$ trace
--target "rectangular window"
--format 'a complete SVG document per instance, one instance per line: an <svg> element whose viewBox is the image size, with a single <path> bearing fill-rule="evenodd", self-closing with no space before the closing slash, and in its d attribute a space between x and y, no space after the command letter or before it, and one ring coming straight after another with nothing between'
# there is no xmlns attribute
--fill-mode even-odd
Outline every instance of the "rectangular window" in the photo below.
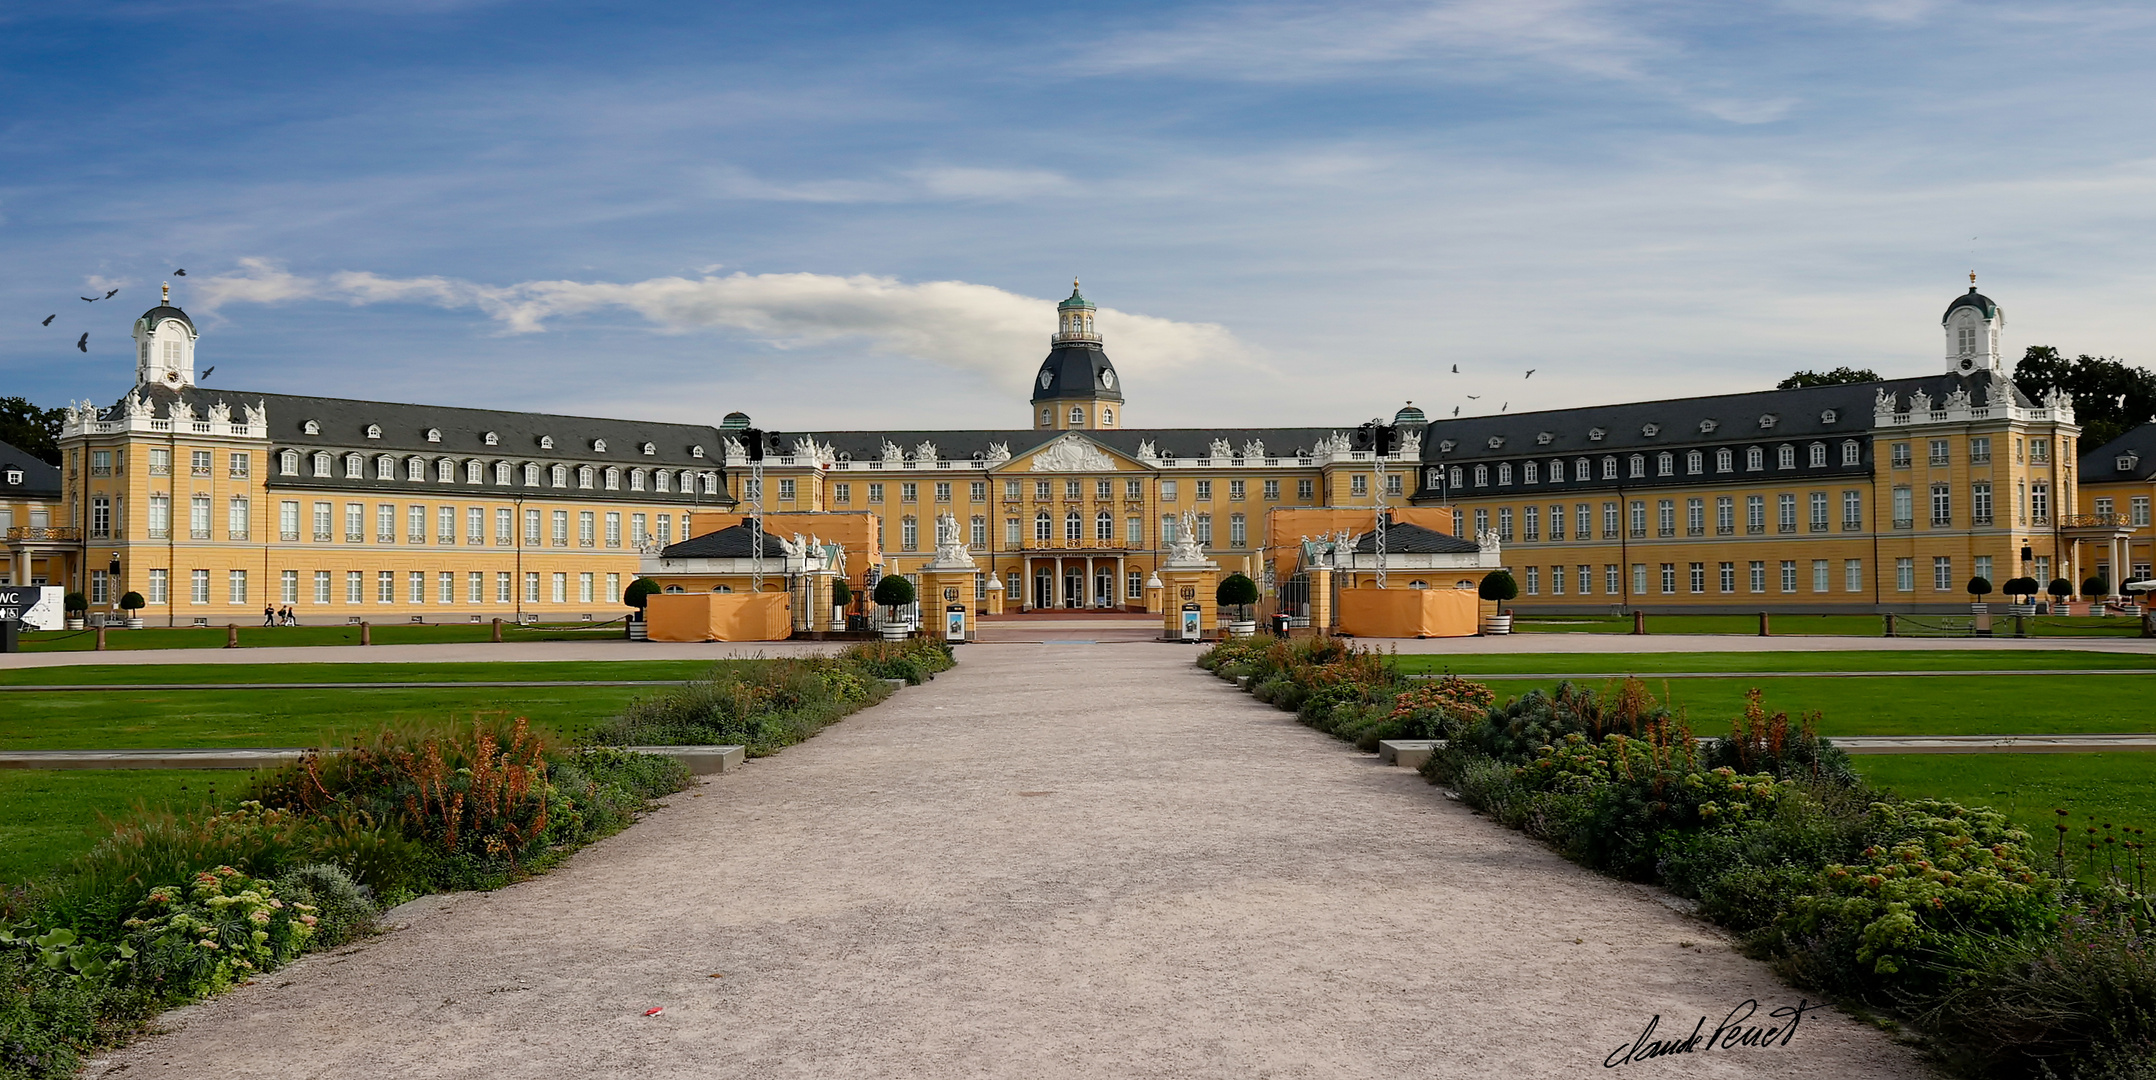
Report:
<svg viewBox="0 0 2156 1080"><path fill-rule="evenodd" d="M918 501L918 482L901 482L901 500L906 503L914 503Z"/></svg>
<svg viewBox="0 0 2156 1080"><path fill-rule="evenodd" d="M873 503L882 503L884 499L884 483L868 483L868 502Z"/></svg>
<svg viewBox="0 0 2156 1080"><path fill-rule="evenodd" d="M152 539L166 539L170 538L171 518L170 496L162 494L154 494L149 497L148 526L148 536Z"/></svg>
<svg viewBox="0 0 2156 1080"><path fill-rule="evenodd" d="M778 497L780 501L794 501L796 497L796 480L791 478L780 478L778 486Z"/></svg>
<svg viewBox="0 0 2156 1080"><path fill-rule="evenodd" d="M1898 591L1909 592L1914 590L1914 559L1910 557L1897 557L1895 561L1896 587Z"/></svg>
<svg viewBox="0 0 2156 1080"><path fill-rule="evenodd" d="M554 572L550 576L552 602L558 604L567 603L567 574L563 572Z"/></svg>
<svg viewBox="0 0 2156 1080"><path fill-rule="evenodd" d="M313 597L315 605L326 606L332 602L332 574L328 571L318 570L313 572Z"/></svg>
<svg viewBox="0 0 2156 1080"><path fill-rule="evenodd" d="M396 529L396 508L394 504L377 504L375 520L377 542L383 544L393 543Z"/></svg>
<svg viewBox="0 0 2156 1080"><path fill-rule="evenodd" d="M551 511L551 531L552 545L556 547L566 547L569 543L569 512L562 510Z"/></svg>
<svg viewBox="0 0 2156 1080"><path fill-rule="evenodd" d="M426 507L422 505L412 505L407 508L407 542L413 544L424 544L426 540L427 516Z"/></svg>
<svg viewBox="0 0 2156 1080"><path fill-rule="evenodd" d="M345 541L349 543L363 543L365 538L365 509L363 504L355 503L345 503L344 523Z"/></svg>
<svg viewBox="0 0 2156 1080"><path fill-rule="evenodd" d="M1489 532L1489 513L1487 509L1478 508L1474 510L1475 533L1478 538Z"/></svg>
<svg viewBox="0 0 2156 1080"><path fill-rule="evenodd" d="M619 573L607 573L605 577L605 594L601 598L602 603L616 603L621 599L623 590L621 585Z"/></svg>
<svg viewBox="0 0 2156 1080"><path fill-rule="evenodd" d="M1798 592L1798 574L1797 563L1793 560L1782 560L1780 564L1780 591L1785 594Z"/></svg>
<svg viewBox="0 0 2156 1080"><path fill-rule="evenodd" d="M1748 534L1760 534L1765 532L1765 501L1763 496L1753 495L1746 497L1746 530Z"/></svg>
<svg viewBox="0 0 2156 1080"><path fill-rule="evenodd" d="M1928 464L1934 466L1942 466L1950 463L1949 450L1949 441L1945 439L1930 439L1928 443Z"/></svg>
<svg viewBox="0 0 2156 1080"><path fill-rule="evenodd" d="M164 448L151 448L150 453L150 476L169 476L171 471L171 450Z"/></svg>
<svg viewBox="0 0 2156 1080"><path fill-rule="evenodd" d="M987 518L980 516L975 516L971 519L969 531L969 543L975 550L985 550L988 543L988 533Z"/></svg>
<svg viewBox="0 0 2156 1080"><path fill-rule="evenodd" d="M1730 561L1723 561L1718 564L1719 583L1719 590L1723 593L1735 593L1736 586L1735 563Z"/></svg>
<svg viewBox="0 0 2156 1080"><path fill-rule="evenodd" d="M1897 529L1913 528L1913 497L1910 487L1898 486L1892 489L1892 513L1893 527Z"/></svg>
<svg viewBox="0 0 2156 1080"><path fill-rule="evenodd" d="M436 602L441 605L453 605L456 601L456 573L444 571L437 574L437 597Z"/></svg>
<svg viewBox="0 0 2156 1080"><path fill-rule="evenodd" d="M1690 593L1701 594L1706 591L1706 577L1705 564L1701 562L1693 562L1688 565Z"/></svg>
<svg viewBox="0 0 2156 1080"><path fill-rule="evenodd" d="M514 539L514 514L510 508L497 508L494 513L494 543L498 546L510 546Z"/></svg>
<svg viewBox="0 0 2156 1080"><path fill-rule="evenodd" d="M2030 463L2035 464L2047 464L2050 459L2050 440L2046 438L2032 438L2029 445L2030 455Z"/></svg>
<svg viewBox="0 0 2156 1080"><path fill-rule="evenodd" d="M1195 480L1195 500L1200 501L1210 501L1212 497L1212 481L1204 479Z"/></svg>
<svg viewBox="0 0 2156 1080"><path fill-rule="evenodd" d="M1550 569L1550 593L1554 596L1563 595L1565 591L1565 568L1561 565L1553 565Z"/></svg>
<svg viewBox="0 0 2156 1080"><path fill-rule="evenodd" d="M969 483L969 499L974 502L987 502L987 481L976 480ZM1102 497L1107 499L1106 488L1106 482L1103 482L1103 490Z"/></svg>
<svg viewBox="0 0 2156 1080"><path fill-rule="evenodd" d="M1143 481L1135 479L1125 480L1125 491L1124 496L1126 500L1141 500L1143 496Z"/></svg>
<svg viewBox="0 0 2156 1080"><path fill-rule="evenodd" d="M395 576L394 571L377 571L376 578L376 602L382 604L393 604L395 600Z"/></svg>
<svg viewBox="0 0 2156 1080"><path fill-rule="evenodd" d="M1229 497L1231 501L1243 501L1246 497L1246 481L1239 479L1229 480Z"/></svg>
<svg viewBox="0 0 2156 1080"><path fill-rule="evenodd" d="M1933 558L1933 587L1935 591L1950 592L1955 590L1952 571L1952 558L1947 556L1938 556Z"/></svg>
<svg viewBox="0 0 2156 1080"><path fill-rule="evenodd" d="M1668 595L1673 595L1677 592L1675 563L1664 563L1660 565L1661 585L1661 593Z"/></svg>
<svg viewBox="0 0 2156 1080"><path fill-rule="evenodd" d="M486 577L484 572L468 572L466 576L466 602L473 605L483 604L486 599L485 583Z"/></svg>
<svg viewBox="0 0 2156 1080"><path fill-rule="evenodd" d="M1992 556L1986 555L1974 556L1974 568L1975 576L1982 577L1992 582L1993 560Z"/></svg>
<svg viewBox="0 0 2156 1080"><path fill-rule="evenodd" d="M673 529L673 517L663 513L656 516L656 538L658 543L663 546L671 544L674 538ZM682 518L683 528L683 540L687 539L688 521L688 515L684 514Z"/></svg>
<svg viewBox="0 0 2156 1080"><path fill-rule="evenodd" d="M833 503L840 505L851 504L851 482L842 482L833 484Z"/></svg>
<svg viewBox="0 0 2156 1080"><path fill-rule="evenodd" d="M195 569L190 571L190 601L194 604L208 604L210 599L210 571L206 569Z"/></svg>
<svg viewBox="0 0 2156 1080"><path fill-rule="evenodd" d="M1645 538L1647 529L1646 506L1645 501L1632 501L1629 506L1630 520L1630 530L1632 538Z"/></svg>
<svg viewBox="0 0 2156 1080"><path fill-rule="evenodd" d="M190 538L202 540L210 539L210 496L203 494L190 496Z"/></svg>
<svg viewBox="0 0 2156 1080"><path fill-rule="evenodd" d="M480 545L485 543L485 510L480 507L468 507L465 512L466 543L470 545Z"/></svg>
<svg viewBox="0 0 2156 1080"><path fill-rule="evenodd" d="M1944 483L1931 485L1931 526L1936 527L1950 527L1952 519L1950 486Z"/></svg>
<svg viewBox="0 0 2156 1080"><path fill-rule="evenodd" d="M1863 507L1862 492L1854 490L1845 490L1842 495L1842 527L1844 531L1861 531L1863 518L1862 505Z"/></svg>
<svg viewBox="0 0 2156 1080"><path fill-rule="evenodd" d="M1891 443L1890 452L1891 467L1896 468L1908 468L1912 463L1911 447L1909 443L1903 442Z"/></svg>
<svg viewBox="0 0 2156 1080"><path fill-rule="evenodd" d="M1549 509L1549 540L1554 541L1563 541L1565 534L1565 525L1566 511L1563 504L1552 504Z"/></svg>
<svg viewBox="0 0 2156 1080"><path fill-rule="evenodd" d="M2049 525L2049 482L2040 482L2031 483L2030 492L2030 509L2034 525Z"/></svg>
<svg viewBox="0 0 2156 1080"><path fill-rule="evenodd" d="M1126 599L1133 601L1143 601L1143 572L1131 571L1126 574Z"/></svg>
<svg viewBox="0 0 2156 1080"><path fill-rule="evenodd" d="M299 576L297 570L282 570L280 574L280 603L287 604L293 604L299 602Z"/></svg>
<svg viewBox="0 0 2156 1080"><path fill-rule="evenodd" d="M1126 521L1126 545L1135 548L1144 546L1143 519L1136 517L1128 517Z"/></svg>
<svg viewBox="0 0 2156 1080"><path fill-rule="evenodd" d="M2130 498L2129 511L2129 524L2136 526L2149 526L2151 522L2151 496L2134 496Z"/></svg>
<svg viewBox="0 0 2156 1080"><path fill-rule="evenodd" d="M191 476L206 478L211 476L212 452L204 450L190 451Z"/></svg>
<svg viewBox="0 0 2156 1080"><path fill-rule="evenodd" d="M513 593L512 576L510 572L495 572L495 580L496 602L506 604L513 602Z"/></svg>
<svg viewBox="0 0 2156 1080"><path fill-rule="evenodd" d="M1540 575L1540 568L1536 566L1525 567L1525 594L1530 596L1539 595Z"/></svg>
<svg viewBox="0 0 2156 1080"><path fill-rule="evenodd" d="M1017 549L1023 544L1020 519L1013 517L1005 519L1005 546L1009 549Z"/></svg>
<svg viewBox="0 0 2156 1080"><path fill-rule="evenodd" d="M525 572L524 577L524 603L538 603L540 599L540 587L541 575L537 572Z"/></svg>
<svg viewBox="0 0 2156 1080"><path fill-rule="evenodd" d="M578 547L591 548L595 547L597 542L596 531L596 513L591 511L579 511L577 519L578 538Z"/></svg>
<svg viewBox="0 0 2156 1080"><path fill-rule="evenodd" d="M579 572L578 577L578 602L588 604L594 602L595 582L595 575L591 572Z"/></svg>
<svg viewBox="0 0 2156 1080"><path fill-rule="evenodd" d="M1985 464L1991 461L1991 441L1989 437L1972 437L1969 442L1969 455L1971 464Z"/></svg>
<svg viewBox="0 0 2156 1080"><path fill-rule="evenodd" d="M452 545L456 544L457 522L457 509L453 506L442 506L437 509L436 520L436 528L437 542L444 545Z"/></svg>
<svg viewBox="0 0 2156 1080"><path fill-rule="evenodd" d="M409 571L407 575L407 602L411 604L425 604L427 595L427 582L426 573L422 571Z"/></svg>
<svg viewBox="0 0 2156 1080"><path fill-rule="evenodd" d="M1688 536L1704 536L1706 532L1704 498L1688 498L1686 502L1686 531Z"/></svg>
<svg viewBox="0 0 2156 1080"><path fill-rule="evenodd" d="M1778 531L1782 533L1793 533L1797 531L1797 500L1795 495L1785 493L1777 496L1777 519Z"/></svg>
<svg viewBox="0 0 2156 1080"><path fill-rule="evenodd" d="M1314 498L1314 482L1311 478L1297 479L1297 496L1298 500L1308 501Z"/></svg>
<svg viewBox="0 0 2156 1080"><path fill-rule="evenodd" d="M1764 593L1766 589L1766 572L1764 560L1753 560L1748 563L1749 577L1749 590L1753 593Z"/></svg>
<svg viewBox="0 0 2156 1080"><path fill-rule="evenodd" d="M918 536L919 532L917 519L911 515L907 515L901 521L901 551L915 551L918 547Z"/></svg>
<svg viewBox="0 0 2156 1080"><path fill-rule="evenodd" d="M1619 508L1617 502L1603 502L1602 507L1602 535L1604 539L1617 539L1619 535Z"/></svg>
<svg viewBox="0 0 2156 1080"><path fill-rule="evenodd" d="M100 569L91 570L90 579L90 594L88 598L91 603L100 605L109 603L112 598L110 594L110 576L106 570Z"/></svg>
<svg viewBox="0 0 2156 1080"><path fill-rule="evenodd" d="M1522 520L1523 539L1527 541L1538 541L1540 536L1540 512L1538 507L1531 505L1523 509Z"/></svg>
<svg viewBox="0 0 2156 1080"><path fill-rule="evenodd" d="M1605 592L1610 595L1618 595L1621 591L1620 567L1616 564L1605 564L1604 572L1605 576ZM1635 566L1635 580L1639 587L1638 591L1644 591L1644 567Z"/></svg>
<svg viewBox="0 0 2156 1080"><path fill-rule="evenodd" d="M1576 576L1577 592L1582 595L1592 595L1592 567L1585 564L1576 566Z"/></svg>
<svg viewBox="0 0 2156 1080"><path fill-rule="evenodd" d="M1229 543L1231 547L1240 548L1247 545L1247 524L1245 515L1237 513L1230 516L1230 530Z"/></svg>
<svg viewBox="0 0 2156 1080"><path fill-rule="evenodd" d="M1657 501L1657 531L1659 537L1670 537L1676 535L1676 516L1674 499L1662 499Z"/></svg>
<svg viewBox="0 0 2156 1080"><path fill-rule="evenodd" d="M1404 493L1402 473L1387 473L1386 480L1386 493L1390 496L1399 496Z"/></svg>
<svg viewBox="0 0 2156 1080"><path fill-rule="evenodd" d="M542 540L542 512L536 509L526 509L523 514L523 545L535 547L540 545Z"/></svg>
<svg viewBox="0 0 2156 1080"><path fill-rule="evenodd" d="M1824 532L1829 530L1830 503L1827 492L1820 491L1809 493L1810 521L1810 530L1814 532Z"/></svg>
<svg viewBox="0 0 2156 1080"><path fill-rule="evenodd" d="M1511 542L1514 538L1514 512L1512 508L1506 507L1498 509L1498 536L1501 542Z"/></svg>
<svg viewBox="0 0 2156 1080"><path fill-rule="evenodd" d="M1831 591L1831 561L1824 559L1814 559L1812 563L1812 593L1827 593Z"/></svg>
<svg viewBox="0 0 2156 1080"><path fill-rule="evenodd" d="M346 571L346 597L345 602L349 604L362 604L365 600L365 593L364 574L360 571Z"/></svg>
<svg viewBox="0 0 2156 1080"><path fill-rule="evenodd" d="M1368 477L1363 474L1356 474L1350 477L1351 497L1365 497L1368 493ZM1500 467L1507 473L1509 483L1509 465Z"/></svg>
<svg viewBox="0 0 2156 1080"><path fill-rule="evenodd" d="M1861 593L1864 589L1864 581L1862 559L1845 559L1844 564L1844 586L1845 592L1854 593Z"/></svg>

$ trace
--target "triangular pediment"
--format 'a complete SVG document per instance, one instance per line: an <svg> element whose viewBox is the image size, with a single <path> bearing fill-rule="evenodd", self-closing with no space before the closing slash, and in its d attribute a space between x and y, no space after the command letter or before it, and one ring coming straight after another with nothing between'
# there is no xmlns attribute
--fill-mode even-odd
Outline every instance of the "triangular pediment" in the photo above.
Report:
<svg viewBox="0 0 2156 1080"><path fill-rule="evenodd" d="M1150 467L1135 459L1112 450L1081 432L1067 431L1038 446L1013 456L1009 462L996 468L1000 472L1052 472L1061 473L1086 472L1150 471Z"/></svg>

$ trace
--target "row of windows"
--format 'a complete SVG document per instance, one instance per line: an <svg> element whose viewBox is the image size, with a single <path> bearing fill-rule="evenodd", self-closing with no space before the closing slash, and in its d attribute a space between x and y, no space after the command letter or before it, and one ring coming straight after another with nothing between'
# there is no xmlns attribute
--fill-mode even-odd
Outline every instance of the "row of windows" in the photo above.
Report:
<svg viewBox="0 0 2156 1080"><path fill-rule="evenodd" d="M1075 510L1062 515L1059 538L1058 521L1048 510L1034 514L1030 536L1034 542L1090 540L1111 543L1117 540L1117 518L1105 510L1092 516L1089 530L1087 517ZM1227 515L1227 547L1247 548L1249 535L1247 515L1239 513ZM918 551L921 540L919 519L909 514L901 518L898 551ZM1127 517L1122 522L1122 544L1128 548L1147 547L1145 523L1141 517ZM1024 520L1018 517L1007 517L1004 523L1003 545L1008 550L1021 550L1028 540ZM975 550L986 550L988 543L988 518L976 514L970 521L968 544ZM1214 542L1214 518L1209 512L1193 515L1194 536L1199 544L1210 545ZM1162 514L1158 534L1162 546L1176 542L1181 528L1178 516Z"/></svg>
<svg viewBox="0 0 2156 1080"><path fill-rule="evenodd" d="M1951 439L1928 439L1927 465L1946 466L1951 464ZM1992 458L1990 437L1970 437L1969 442L1969 463L1974 464L1989 464ZM1890 461L1893 468L1907 468L1913 464L1912 443L1896 442L1890 446ZM2018 461L2023 440L2017 438L2016 443ZM2045 446L2044 460L2048 460L2048 440L2040 440Z"/></svg>
<svg viewBox="0 0 2156 1080"><path fill-rule="evenodd" d="M383 429L378 424L368 424L364 430L365 437L371 440L383 438ZM308 419L302 425L303 432L308 435L320 435L321 425L318 420ZM486 431L481 438L486 446L499 446L500 436L496 431ZM443 433L437 428L428 428L425 433L426 440L431 443L441 443ZM541 449L554 449L555 441L551 435L541 435L537 441ZM605 439L593 439L591 446L594 453L605 453L609 449ZM655 443L645 442L639 445L639 452L647 456L657 454ZM701 458L706 456L702 445L691 445L690 450L692 457Z"/></svg>
<svg viewBox="0 0 2156 1080"><path fill-rule="evenodd" d="M368 504L351 502L341 506L342 541L397 544L400 534L408 544L452 544L487 545L490 535L495 546L511 546L517 542L516 512L509 508L435 506L375 503L370 514ZM280 541L298 541L311 536L317 543L338 539L338 504L317 500L303 521L301 501L284 499L278 505L278 534ZM525 546L571 547L571 510L522 510L522 538ZM575 511L574 546L622 548L625 515L618 511ZM627 513L629 545L640 548L653 541L662 546L673 542L676 514ZM209 495L194 495L189 501L188 538L212 540L212 501ZM154 493L149 500L148 530L150 539L172 539L172 507L168 496ZM248 540L252 506L245 496L229 498L225 540ZM94 538L110 536L113 504L106 496L94 496L91 505L91 527ZM678 514L682 539L689 537L690 514Z"/></svg>
<svg viewBox="0 0 2156 1080"><path fill-rule="evenodd" d="M276 597L251 595L249 570L229 570L224 572L223 604L269 604L329 606L340 601L345 604L475 605L517 603L516 578L511 572L344 571L314 570L304 580L300 570L284 570L279 573ZM527 603L613 603L620 599L624 576L617 572L525 572L521 599ZM207 569L189 570L188 604L212 604L213 572ZM145 600L152 605L169 604L169 572L162 568L149 569ZM93 573L91 602L106 603L109 589L103 570Z"/></svg>
<svg viewBox="0 0 2156 1080"><path fill-rule="evenodd" d="M1542 506L1479 508L1473 511L1475 536L1494 531L1500 542L1585 540L1602 539L1680 536L1680 508L1675 498L1654 501L1634 500L1623 506L1617 501L1548 505L1546 514ZM1831 532L1837 500L1828 491L1814 491L1801 502L1795 493L1776 495L1771 516L1767 495L1743 496L1741 523L1744 534ZM1738 496L1714 497L1711 520L1706 497L1685 498L1681 518L1682 535L1693 537L1709 536L1710 520L1713 536L1738 535L1740 522ZM1864 498L1861 490L1843 490L1839 497L1840 531L1862 530ZM1462 523L1460 511L1455 511L1456 533Z"/></svg>
<svg viewBox="0 0 2156 1080"><path fill-rule="evenodd" d="M1631 564L1631 595L1687 593L1694 595L1778 592L1785 595L1801 593L1807 581L1812 594L1829 594L1838 586L1843 593L1860 594L1869 589L1862 558L1837 560L1823 559L1795 559L1673 563L1660 563L1651 574L1650 563ZM1524 566L1520 574L1523 595L1535 596L1594 595L1598 577L1603 595L1621 595L1624 585L1618 564L1602 564L1599 576L1593 564ZM1956 575L1952 556L1934 556L1929 561L1931 592L1961 592L1966 586ZM1895 559L1895 590L1902 592L1917 592L1919 564L1915 556ZM1975 556L1973 574L1990 579L1993 565L1992 556Z"/></svg>
<svg viewBox="0 0 2156 1080"><path fill-rule="evenodd" d="M1069 425L1080 426L1085 425L1085 412L1082 406L1072 406L1068 414ZM1111 427L1115 424L1114 407L1103 405L1100 409L1100 423L1102 427ZM1054 425L1053 407L1042 407L1040 414L1040 425L1045 428Z"/></svg>
<svg viewBox="0 0 2156 1080"><path fill-rule="evenodd" d="M564 488L574 487L587 490L623 490L640 491L694 493L700 481L703 495L718 493L718 475L714 472L635 468L553 465L525 462L431 459L415 456L401 459L385 454L372 458L372 480L424 482L457 483L484 484L491 480L495 486L518 486ZM314 452L309 463L311 477L328 478L341 474L344 479L369 479L369 457L358 453L345 453L341 459L327 451ZM301 476L301 453L289 448L279 453L280 475Z"/></svg>
<svg viewBox="0 0 2156 1080"><path fill-rule="evenodd" d="M1035 480L1030 491L1034 501L1051 501L1057 492L1056 481ZM1061 497L1066 500L1084 499L1087 481L1068 479L1061 482ZM853 482L833 482L832 501L835 505L851 505L854 494ZM1115 499L1116 480L1092 480L1092 498L1102 501ZM1226 496L1229 501L1247 500L1250 481L1235 479L1226 481ZM873 504L887 502L887 484L880 482L864 483L866 502ZM1213 479L1192 480L1195 501L1212 501L1215 491ZM1022 480L1004 480L1001 499L1008 502L1020 501L1025 491ZM1135 501L1144 499L1144 480L1133 479L1122 481L1123 499ZM1266 479L1258 482L1263 499L1274 502L1281 498L1282 480ZM920 482L898 482L900 503L920 502ZM932 484L932 498L939 503L953 502L954 482L939 481ZM968 483L968 498L974 502L987 502L988 481L979 480ZM1161 499L1172 502L1181 498L1178 480L1160 480ZM1296 498L1306 501L1315 497L1315 479L1296 479ZM793 479L780 479L777 491L779 501L794 501L798 495ZM1351 495L1368 494L1368 475L1360 474L1351 477ZM1395 473L1387 475L1387 494L1403 494L1402 475ZM754 492L754 480L745 481L745 492Z"/></svg>
<svg viewBox="0 0 2156 1080"><path fill-rule="evenodd" d="M2132 496L2129 502L2128 523L2134 526L2146 526L2151 524L2151 498L2147 496ZM2114 498L2106 496L2094 498L2094 512L2103 515L2111 515L2117 512Z"/></svg>
<svg viewBox="0 0 2156 1080"><path fill-rule="evenodd" d="M1569 463L1559 457L1544 462L1528 461L1517 464L1520 484L1559 483L1596 480L1595 461L1581 456ZM1466 487L1471 476L1473 487L1493 486L1509 486L1515 482L1515 463L1505 462L1494 465L1474 464L1471 474L1464 466L1428 470L1427 486L1434 489L1448 483L1453 488ZM1677 454L1666 450L1653 456L1654 477L1677 476ZM1632 454L1625 461L1625 478L1647 478L1649 465L1648 454ZM1797 446L1784 444L1775 448L1777 470L1797 469ZM1705 475L1706 469L1705 451L1693 450L1684 454L1685 475ZM1612 454L1599 459L1599 480L1620 480L1620 459ZM1724 448L1715 451L1715 474L1736 473L1734 449ZM1813 443L1807 448L1809 468L1827 467L1830 448L1826 443ZM1745 449L1745 471L1765 471L1765 447L1755 446ZM1842 442L1841 465L1861 465L1862 447L1856 440Z"/></svg>

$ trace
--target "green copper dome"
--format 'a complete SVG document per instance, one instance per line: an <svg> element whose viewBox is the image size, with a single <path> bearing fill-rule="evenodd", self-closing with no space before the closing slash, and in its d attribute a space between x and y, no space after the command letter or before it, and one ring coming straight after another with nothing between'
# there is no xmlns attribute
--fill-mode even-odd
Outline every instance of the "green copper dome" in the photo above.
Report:
<svg viewBox="0 0 2156 1080"><path fill-rule="evenodd" d="M1079 288L1079 282L1074 278L1072 295L1058 305L1058 310L1080 309L1095 310L1095 305L1083 297Z"/></svg>

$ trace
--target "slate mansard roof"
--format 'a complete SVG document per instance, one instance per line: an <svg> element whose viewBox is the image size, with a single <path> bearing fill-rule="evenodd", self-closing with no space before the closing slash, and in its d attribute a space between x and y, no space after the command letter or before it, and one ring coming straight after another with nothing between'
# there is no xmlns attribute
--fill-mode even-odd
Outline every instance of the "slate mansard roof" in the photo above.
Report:
<svg viewBox="0 0 2156 1080"><path fill-rule="evenodd" d="M1882 389L1895 395L1906 409L1910 395L1920 389L1936 402L1963 388L1982 401L1986 392L2007 392L2018 407L2036 407L2006 379L1979 372L1971 375L1945 374L1877 382L1650 401L1433 421L1423 435L1422 458L1427 465L1554 456L1597 455L1713 445L1773 444L1861 437L1873 430L1875 397Z"/></svg>
<svg viewBox="0 0 2156 1080"><path fill-rule="evenodd" d="M743 523L730 526L667 546L659 553L663 559L698 559L750 558L756 545L752 543L749 529ZM768 531L761 535L764 558L783 561L786 554L777 537Z"/></svg>
<svg viewBox="0 0 2156 1080"><path fill-rule="evenodd" d="M2147 482L2156 479L2156 423L2146 423L2095 449L2084 452L2079 459L2080 480L2083 485L2112 482Z"/></svg>
<svg viewBox="0 0 2156 1080"><path fill-rule="evenodd" d="M16 498L47 499L59 499L62 494L61 474L58 468L11 444L0 442L0 500ZM19 473L20 482L11 481Z"/></svg>
<svg viewBox="0 0 2156 1080"><path fill-rule="evenodd" d="M1391 520L1386 527L1386 546L1389 554L1473 554L1481 551L1478 543L1409 523ZM1354 540L1352 550L1356 553L1373 554L1377 547L1375 530L1362 533Z"/></svg>
<svg viewBox="0 0 2156 1080"><path fill-rule="evenodd" d="M797 437L810 437L855 461L875 461L881 458L886 440L911 455L923 442L935 445L940 460L964 461L978 453L986 457L992 445L1002 445L1015 457L1068 434L1079 435L1135 459L1142 443L1151 442L1155 451L1181 460L1210 457L1212 441L1225 440L1239 452L1251 441L1263 442L1267 455L1290 458L1310 451L1318 441L1337 433L1353 436L1358 425L1346 424L1327 427L1272 428L1219 428L1074 430L1070 432L1033 429L983 429L833 432L825 431L783 433L789 448Z"/></svg>
<svg viewBox="0 0 2156 1080"><path fill-rule="evenodd" d="M1124 400L1121 382L1099 342L1067 341L1057 343L1043 362L1034 380L1031 400L1034 404L1065 399L1102 399L1120 403Z"/></svg>

